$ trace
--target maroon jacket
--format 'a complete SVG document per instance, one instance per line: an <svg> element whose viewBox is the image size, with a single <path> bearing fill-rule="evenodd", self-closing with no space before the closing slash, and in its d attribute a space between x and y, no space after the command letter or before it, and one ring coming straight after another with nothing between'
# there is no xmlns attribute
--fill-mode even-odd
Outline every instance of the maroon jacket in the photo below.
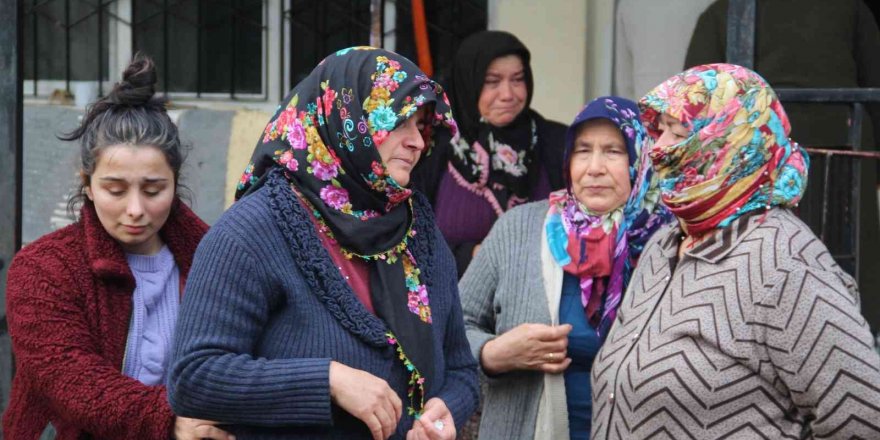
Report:
<svg viewBox="0 0 880 440"><path fill-rule="evenodd" d="M49 421L56 427L58 440L75 439L85 434L104 439L148 439L167 440L172 435L174 416L167 401L165 386L147 386L121 373L132 305L135 282L121 247L103 228L92 205L87 203L81 211L81 221L46 235L24 248L16 255L8 272L7 291L7 317L16 365L9 406L3 416L3 434L7 440L36 440ZM175 258L182 280L186 279L197 245L209 227L181 202L175 200L175 207L160 233Z"/></svg>

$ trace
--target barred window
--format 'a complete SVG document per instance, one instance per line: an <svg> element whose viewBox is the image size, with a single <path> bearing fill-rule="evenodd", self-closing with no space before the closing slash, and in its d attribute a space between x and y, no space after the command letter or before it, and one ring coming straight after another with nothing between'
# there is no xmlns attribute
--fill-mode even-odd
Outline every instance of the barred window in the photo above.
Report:
<svg viewBox="0 0 880 440"><path fill-rule="evenodd" d="M173 98L209 98L259 100L275 100L306 76L324 56L344 47L370 44L371 7L378 5L382 12L383 46L412 59L417 59L413 36L411 2L404 0L24 0L24 93L33 96L48 96L57 90L73 91L83 84L93 85L95 97L102 95L116 82L134 53L140 51L152 56L157 64L159 89ZM430 47L438 79L443 83L460 40L473 33L485 29L487 24L487 0L424 0Z"/></svg>

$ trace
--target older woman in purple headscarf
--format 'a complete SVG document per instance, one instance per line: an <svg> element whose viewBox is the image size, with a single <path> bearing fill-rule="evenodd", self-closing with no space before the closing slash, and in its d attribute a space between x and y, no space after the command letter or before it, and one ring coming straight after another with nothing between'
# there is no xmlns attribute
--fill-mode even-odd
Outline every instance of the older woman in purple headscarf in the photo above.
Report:
<svg viewBox="0 0 880 440"><path fill-rule="evenodd" d="M639 120L639 112L634 102L617 97L603 97L590 102L577 116L566 133L563 173L566 185L547 199L513 208L496 223L460 283L468 339L484 373L490 377L484 403L480 432L480 439L589 438L591 410L589 374L592 362L612 323L633 268L648 237L672 216L657 203L660 195L654 179L645 144L648 137Z"/></svg>

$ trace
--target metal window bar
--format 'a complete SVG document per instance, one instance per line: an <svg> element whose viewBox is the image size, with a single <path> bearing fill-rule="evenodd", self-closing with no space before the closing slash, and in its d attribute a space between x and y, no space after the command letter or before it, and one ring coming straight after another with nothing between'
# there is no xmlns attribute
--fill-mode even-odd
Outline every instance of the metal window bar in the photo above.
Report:
<svg viewBox="0 0 880 440"><path fill-rule="evenodd" d="M6 318L6 276L12 258L21 246L22 232L22 202L23 146L22 138L23 98L22 84L24 61L22 42L25 17L24 12L24 2L17 0L0 0L0 10L4 11L0 16L0 65L4 66L4 75L0 76L0 188L4 188L0 193L0 221L0 414L4 411L8 404L14 365Z"/></svg>
<svg viewBox="0 0 880 440"><path fill-rule="evenodd" d="M850 215L853 220L850 234L850 253L834 255L835 261L852 261L855 279L859 278L859 266L861 254L860 230L859 211L861 203L861 160L866 159L880 160L880 153L862 151L862 128L865 115L865 103L880 103L880 88L839 88L799 89L781 88L775 90L781 101L786 102L811 103L842 103L851 105L851 112L848 136L848 145L853 150L839 150L806 148L811 155L821 155L825 157L823 172L824 176L822 211L819 235L824 243L828 237L829 209L831 183L830 179L832 159L836 157L848 158L852 160L852 181L855 183L850 193Z"/></svg>
<svg viewBox="0 0 880 440"><path fill-rule="evenodd" d="M96 26L97 41L95 57L97 61L96 78L99 96L103 94L103 84L105 73L104 52L107 48L104 44L104 18L113 19L124 25L131 25L127 22L108 10L108 6L118 0L74 0L79 5L90 8L85 14L75 19L71 15L71 0L63 0L63 17L56 17L46 10L51 4L56 4L60 0L31 0L30 4L22 11L22 22L29 20L31 31L24 42L33 48L29 65L32 69L33 83L32 96L38 96L38 84L41 79L39 67L38 44L40 40L41 20L51 23L53 28L63 30L64 66L63 80L65 90L70 93L70 85L73 76L72 67L72 42L71 31L81 26L92 17L96 17Z"/></svg>
<svg viewBox="0 0 880 440"><path fill-rule="evenodd" d="M278 95L280 97L284 97L287 91L285 79L285 65L285 39L288 34L286 30L286 22L288 21L286 15L286 10L290 6L286 7L287 0L281 0L279 3L279 17L280 41L279 48L280 46L279 60L280 58L278 77L279 90Z"/></svg>
<svg viewBox="0 0 880 440"><path fill-rule="evenodd" d="M317 62L332 51L353 45L371 43L375 45L381 44L382 39L375 36L392 32L397 34L395 51L415 61L415 49L412 43L411 3L407 0L326 0L319 2L308 0L291 0L282 6L284 23L282 28L291 32L291 44L285 50L290 77L283 90L282 95L302 77L306 75ZM470 34L486 29L488 18L486 0L426 0L427 23L430 34L431 51L436 65L441 67L436 76L443 80L444 67L448 69L460 42ZM387 5L392 5L397 9L395 29L387 30L383 15ZM342 25L330 26L341 21Z"/></svg>
<svg viewBox="0 0 880 440"><path fill-rule="evenodd" d="M754 68L755 30L756 22L756 0L730 0L728 5L727 18L727 37L726 58L729 63L737 64L752 69Z"/></svg>
<svg viewBox="0 0 880 440"><path fill-rule="evenodd" d="M486 10L486 2L478 2L466 0L454 0L435 4L426 2L426 11L430 7L432 9L447 8L451 11L450 15L454 17L475 17L479 20L486 22L488 18ZM457 20L451 20L448 22L441 22L437 20L432 20L429 13L427 24L429 31L436 32L443 37L452 38L463 39L472 33L481 30L485 30L485 23L481 28L471 29L463 29L461 21ZM403 14L408 17L411 16L412 10L410 2L400 1L396 3L399 11L398 14Z"/></svg>
<svg viewBox="0 0 880 440"><path fill-rule="evenodd" d="M860 151L862 146L861 132L867 103L880 103L880 88L820 88L812 89L780 88L775 90L781 102L814 103L828 103L849 104L851 108L848 143L852 150L838 150L806 148L811 155L825 156L822 210L819 231L820 237L824 243L829 233L829 208L831 185L831 159L835 157L846 157L852 160L852 176L854 184L850 192L850 215L853 226L848 235L851 252L833 256L837 262L852 261L853 275L858 281L861 255L859 208L860 210L861 160L868 159L880 160L880 153L865 152ZM757 0L730 0L728 7L726 60L731 63L753 68L754 61Z"/></svg>
<svg viewBox="0 0 880 440"><path fill-rule="evenodd" d="M195 29L196 63L195 90L176 93L173 95L183 97L191 94L198 98L208 95L221 98L251 100L264 100L268 97L267 82L268 73L264 68L257 87L248 86L259 93L240 92L242 88L238 74L244 67L237 41L245 32L252 32L258 29L262 36L261 64L268 58L267 40L268 28L267 0L235 0L229 5L201 0L131 0L131 20L122 19L111 7L119 0L32 0L23 2L22 22L31 28L25 37L27 65L30 69L28 79L33 81L32 96L47 92L40 87L55 81L63 82L63 89L69 93L73 81L87 80L98 82L97 95L103 96L110 69L109 45L103 40L115 38L109 31L111 25L128 26L134 30L153 18L162 19L161 41L160 85L167 90L169 82L173 80L167 67L179 61L169 59L172 44L169 29L172 21ZM228 27L228 24L208 23L203 16L207 7L228 9L223 19L233 22L230 34L232 59L228 62L229 75L228 92L208 93L204 83L207 72L216 70L216 66L209 66L203 53L204 38L212 27ZM59 41L63 54L63 65L50 66L47 71L44 59L40 57L39 44L45 44L49 41ZM175 9L193 1L198 1L198 20L190 20ZM117 44L131 44L132 52L141 45L146 37L135 31L131 35L131 41L118 41ZM77 39L84 35L97 36L98 42L87 49L76 46ZM139 5L148 4L157 8L158 12L136 14ZM85 63L95 67L87 70L86 78L82 73ZM251 18L257 7L261 10L260 18ZM95 61L82 61L90 52ZM255 53L246 53L251 58ZM128 60L120 60L123 65ZM255 85L256 78L250 84Z"/></svg>
<svg viewBox="0 0 880 440"><path fill-rule="evenodd" d="M231 22L229 37L229 48L232 58L229 64L229 93L207 92L204 82L207 65L203 56L204 47L203 40L218 25L218 21L210 22L204 19L205 7L202 0L181 0L176 1L162 0L132 0L137 2L160 8L156 12L132 18L132 25L136 28L161 15L162 23L162 60L167 66L172 62L169 57L171 40L169 33L171 18L190 26L196 30L196 81L194 93L196 98L214 97L225 95L226 98L234 100L264 100L268 99L267 76L264 65L259 94L237 93L238 85L236 75L239 68L237 44L242 35L242 29L249 27L260 30L262 37L263 52L265 52L268 29L267 22L267 0L245 2L234 0L231 5L217 2L210 3L211 7L223 8L228 11L228 18ZM186 97L187 92L170 92L171 85L170 68L162 69L162 86L168 96ZM177 10L191 1L196 1L198 11L195 21ZM253 10L242 6L242 3L255 7L258 3L262 13L263 22L254 21L246 15ZM136 39L133 43L134 48L142 47ZM136 3L133 10L138 10Z"/></svg>
<svg viewBox="0 0 880 440"><path fill-rule="evenodd" d="M283 28L290 32L290 46L286 48L286 65L290 72L289 81L283 88L282 96L300 79L306 76L317 63L332 51L355 45L369 45L372 26L371 1L353 0L325 0L318 2L310 0L290 0L282 13L285 22Z"/></svg>
<svg viewBox="0 0 880 440"><path fill-rule="evenodd" d="M431 52L435 70L433 78L445 86L450 81L451 69L455 54L462 40L474 33L486 29L488 22L488 2L483 0L459 0L431 1L425 0L425 7ZM410 1L397 1L396 25L397 29L397 52L414 60L416 59L416 49L414 44L412 24L412 9Z"/></svg>

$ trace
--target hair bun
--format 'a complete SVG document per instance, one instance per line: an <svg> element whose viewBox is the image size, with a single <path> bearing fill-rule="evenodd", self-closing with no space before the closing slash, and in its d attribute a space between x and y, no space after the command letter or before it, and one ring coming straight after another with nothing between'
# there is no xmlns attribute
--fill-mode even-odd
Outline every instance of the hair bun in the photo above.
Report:
<svg viewBox="0 0 880 440"><path fill-rule="evenodd" d="M150 103L154 96L157 79L155 64L149 56L137 53L123 73L122 81L116 84L113 89L107 97L109 101L117 105L136 106L141 106Z"/></svg>

